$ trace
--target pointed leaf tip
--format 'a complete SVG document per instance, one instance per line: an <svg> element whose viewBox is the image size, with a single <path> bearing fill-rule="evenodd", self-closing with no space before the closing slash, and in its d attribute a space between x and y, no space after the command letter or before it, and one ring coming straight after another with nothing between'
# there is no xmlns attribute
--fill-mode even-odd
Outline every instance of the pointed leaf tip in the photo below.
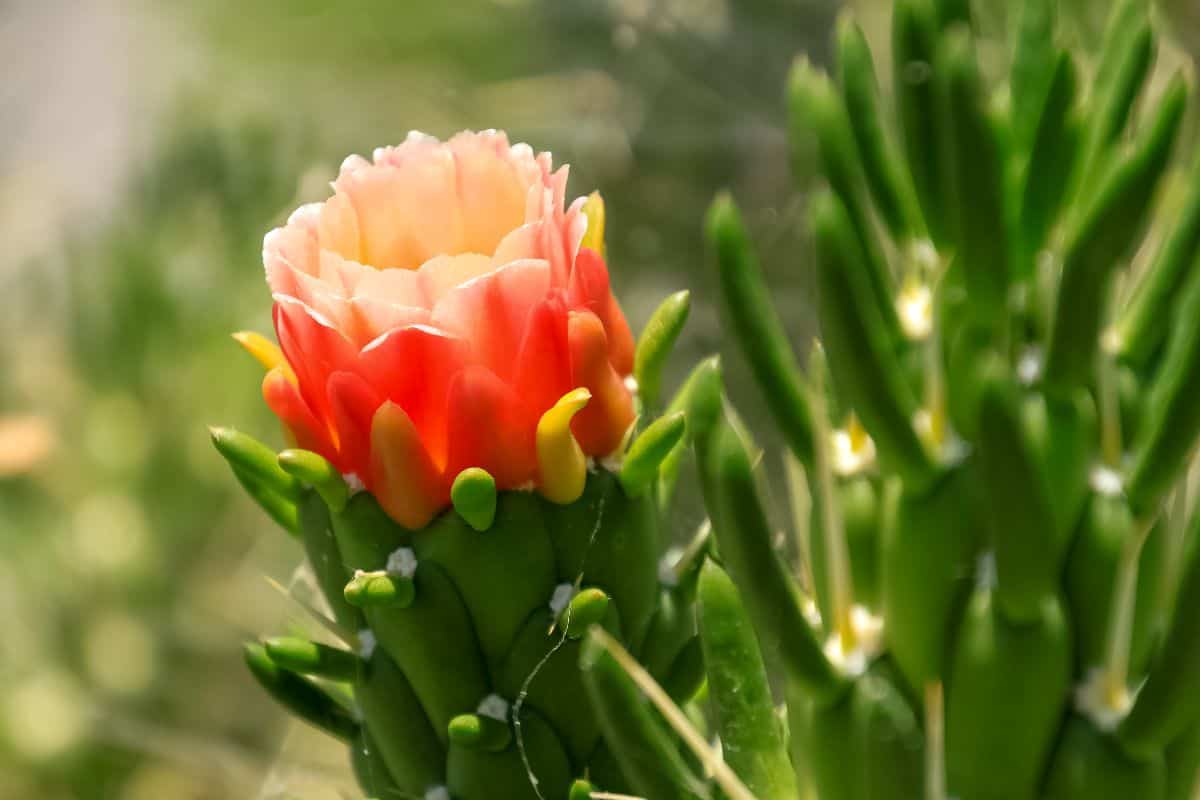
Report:
<svg viewBox="0 0 1200 800"><path fill-rule="evenodd" d="M249 331L241 331L231 334L232 338L268 372L276 368L281 368L288 380L294 384L297 380L295 375L278 345L257 332Z"/></svg>
<svg viewBox="0 0 1200 800"><path fill-rule="evenodd" d="M294 448L281 451L277 458L280 468L297 479L312 486L332 510L338 512L344 510L349 497L349 490L344 479L338 471L328 460L316 453L306 450Z"/></svg>
<svg viewBox="0 0 1200 800"><path fill-rule="evenodd" d="M690 314L690 292L683 290L667 297L652 314L637 342L634 363L634 375L644 408L654 409L658 404L661 387L662 374L668 357Z"/></svg>
<svg viewBox="0 0 1200 800"><path fill-rule="evenodd" d="M591 394L586 388L580 387L567 393L552 407L543 414L538 424L536 434L541 493L552 502L565 505L575 501L582 495L586 480L586 458L571 429L571 420L591 400Z"/></svg>
<svg viewBox="0 0 1200 800"><path fill-rule="evenodd" d="M658 478L660 465L683 438L686 428L685 412L679 411L660 418L650 425L632 444L619 474L619 480L627 495L637 497L644 493Z"/></svg>

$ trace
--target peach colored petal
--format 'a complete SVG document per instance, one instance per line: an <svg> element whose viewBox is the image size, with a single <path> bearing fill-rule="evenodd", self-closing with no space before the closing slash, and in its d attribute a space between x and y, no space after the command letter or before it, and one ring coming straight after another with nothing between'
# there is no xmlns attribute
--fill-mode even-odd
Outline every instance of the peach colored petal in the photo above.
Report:
<svg viewBox="0 0 1200 800"><path fill-rule="evenodd" d="M291 275L293 271L312 276L319 274L318 251L307 231L297 227L287 226L273 229L263 239L263 260L268 283L272 292L288 294L293 291L295 280Z"/></svg>
<svg viewBox="0 0 1200 800"><path fill-rule="evenodd" d="M364 346L384 334L397 328L430 324L431 313L427 309L396 305L368 297L355 297L350 303L355 319L353 339Z"/></svg>
<svg viewBox="0 0 1200 800"><path fill-rule="evenodd" d="M518 260L541 257L540 238L541 222L519 226L504 236L495 249L492 262L498 267Z"/></svg>
<svg viewBox="0 0 1200 800"><path fill-rule="evenodd" d="M361 258L364 262L379 269L396 268L408 268L424 260L420 254L420 245L408 220L404 218L403 186L400 172L393 168L361 168L343 172L335 184L338 193L346 195L353 205L359 222Z"/></svg>
<svg viewBox="0 0 1200 800"><path fill-rule="evenodd" d="M456 287L492 271L493 263L490 257L475 253L465 253L457 255L443 255L435 257L421 266L418 272L420 288L429 307L433 307L448 293Z"/></svg>
<svg viewBox="0 0 1200 800"><path fill-rule="evenodd" d="M346 170L335 182L336 192L347 195L356 213L360 232L361 260L380 269L395 268L414 269L436 254L460 252L463 239L463 226L457 195L454 158L445 149L433 149L422 159L403 159L396 164L384 163L371 167Z"/></svg>
<svg viewBox="0 0 1200 800"><path fill-rule="evenodd" d="M352 261L357 261L361 258L360 237L357 215L352 204L346 195L336 193L322 205L319 217L318 228L318 241L321 248Z"/></svg>
<svg viewBox="0 0 1200 800"><path fill-rule="evenodd" d="M392 269L388 270L372 270L361 277L354 290L354 297L366 297L393 304L418 308L428 308L428 303L417 272L411 270Z"/></svg>
<svg viewBox="0 0 1200 800"><path fill-rule="evenodd" d="M510 154L505 136L470 137L461 135L453 138L448 144L457 164L457 193L464 220L463 250L490 254L506 233L521 224L525 196L533 180L540 177L518 158Z"/></svg>

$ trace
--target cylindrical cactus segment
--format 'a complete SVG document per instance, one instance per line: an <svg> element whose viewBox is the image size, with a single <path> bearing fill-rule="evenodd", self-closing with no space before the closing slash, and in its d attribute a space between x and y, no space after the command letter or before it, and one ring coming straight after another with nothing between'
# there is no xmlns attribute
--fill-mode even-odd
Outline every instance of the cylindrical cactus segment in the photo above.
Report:
<svg viewBox="0 0 1200 800"><path fill-rule="evenodd" d="M1059 33L1054 0L1022 0L1008 80L993 84L994 58L984 68L965 2L895 0L892 22L895 121L884 118L867 41L847 13L839 20L835 46L840 87L802 59L787 87L797 153L815 140L827 186L808 197L821 339L832 381L830 398L807 391L826 371L815 363L807 380L771 306L750 241L727 195L715 200L706 228L734 338L764 394L783 440L804 464L789 471L813 505L798 516L802 566L795 580L783 566L779 543L791 540L771 527L739 428L717 416L710 434L693 436L721 562L738 589L767 664L783 670L796 782L818 800L1066 798L1184 798L1192 789L1200 762L1197 605L1200 522L1193 491L1200 426L1200 277L1194 255L1200 193L1186 188L1177 213L1154 213L1183 126L1191 79L1150 80L1158 42L1144 0L1118 0L1094 71ZM848 656L842 646L848 594L870 646ZM1124 278L1147 236L1163 242L1143 275ZM832 482L820 454L840 447L845 467ZM878 574L878 601L859 587ZM719 387L707 391L708 408L721 408ZM824 422L822 408L835 409L834 430ZM848 446L858 423L861 451Z"/></svg>
<svg viewBox="0 0 1200 800"><path fill-rule="evenodd" d="M710 561L701 568L697 613L712 706L726 761L758 800L794 800L796 792L795 780L778 722L757 640L734 584L720 567Z"/></svg>

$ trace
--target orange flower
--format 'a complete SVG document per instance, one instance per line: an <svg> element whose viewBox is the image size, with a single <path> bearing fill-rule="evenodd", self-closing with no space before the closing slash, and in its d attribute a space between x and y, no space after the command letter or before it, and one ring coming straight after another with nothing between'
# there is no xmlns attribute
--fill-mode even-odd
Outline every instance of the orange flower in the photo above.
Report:
<svg viewBox="0 0 1200 800"><path fill-rule="evenodd" d="M283 359L264 379L264 397L301 446L324 455L345 474L356 476L398 522L416 529L448 503L450 486L459 471L472 466L487 469L501 489L544 484L538 464L536 433L540 417L573 388L586 388L592 397L569 423L583 453L601 458L618 450L635 414L626 380L633 367L633 336L610 290L607 266L597 249L580 246L586 234L593 241L582 198L565 205L567 166L553 171L551 157L492 131L460 133L445 143L414 131L400 146L376 150L372 162L354 155L344 162L328 201L300 207L287 222L264 237L264 265L275 302L274 321Z"/></svg>

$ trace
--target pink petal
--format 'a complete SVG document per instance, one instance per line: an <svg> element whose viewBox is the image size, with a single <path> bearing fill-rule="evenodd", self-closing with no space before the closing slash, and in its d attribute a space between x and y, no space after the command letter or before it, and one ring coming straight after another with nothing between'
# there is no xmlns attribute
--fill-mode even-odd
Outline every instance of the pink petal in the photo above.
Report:
<svg viewBox="0 0 1200 800"><path fill-rule="evenodd" d="M549 266L545 261L527 260L514 262L452 290L434 307L433 322L435 326L454 333L470 342L475 357L506 381L511 380L519 345L532 309L549 291Z"/></svg>
<svg viewBox="0 0 1200 800"><path fill-rule="evenodd" d="M422 326L395 329L383 335L363 349L359 363L360 374L387 399L404 409L422 435L425 447L436 463L444 465L446 450L446 400L451 378L467 363L469 353L466 345L462 340L432 328Z"/></svg>
<svg viewBox="0 0 1200 800"><path fill-rule="evenodd" d="M583 308L595 314L603 323L608 341L610 359L619 374L626 375L632 373L635 341L624 315L611 291L607 266L599 254L589 248L581 248L575 262L575 266L570 278L569 299L574 307Z"/></svg>
<svg viewBox="0 0 1200 800"><path fill-rule="evenodd" d="M563 298L553 294L537 304L531 314L518 353L514 387L529 411L530 417L535 421L564 395L574 387L572 383L570 354L567 345L567 308Z"/></svg>
<svg viewBox="0 0 1200 800"><path fill-rule="evenodd" d="M482 366L467 366L454 379L450 387L448 401L448 454L445 472L448 481L468 467L481 467L491 474L500 488L514 488L532 479L536 469L534 422L527 416L517 395L493 373Z"/></svg>
<svg viewBox="0 0 1200 800"><path fill-rule="evenodd" d="M332 414L333 423L338 435L339 468L346 473L353 473L365 480L368 476L370 468L370 426L375 413L384 398L360 376L350 372L340 371L330 375L326 389Z"/></svg>
<svg viewBox="0 0 1200 800"><path fill-rule="evenodd" d="M330 420L330 413L325 388L329 374L357 361L357 348L345 335L332 326L332 322L310 307L292 298L277 296L273 312L276 332L283 353L297 375L300 391L305 401L319 419Z"/></svg>

